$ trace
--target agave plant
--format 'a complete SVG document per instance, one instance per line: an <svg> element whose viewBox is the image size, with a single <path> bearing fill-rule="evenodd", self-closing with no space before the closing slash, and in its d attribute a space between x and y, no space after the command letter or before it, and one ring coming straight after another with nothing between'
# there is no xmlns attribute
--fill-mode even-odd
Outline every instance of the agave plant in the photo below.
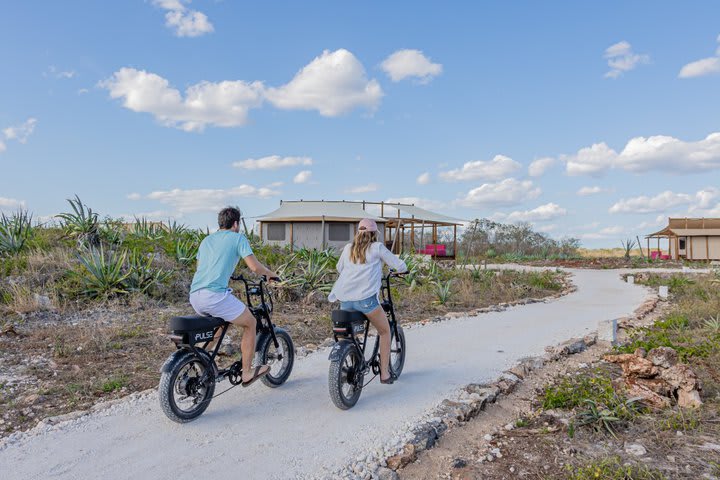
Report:
<svg viewBox="0 0 720 480"><path fill-rule="evenodd" d="M169 237L177 238L189 233L188 227L183 224L179 224L174 220L168 222L165 226L165 231Z"/></svg>
<svg viewBox="0 0 720 480"><path fill-rule="evenodd" d="M625 253L624 254L624 258L626 259L630 259L631 254L632 250L636 245L636 241L632 239L627 239L623 241L621 241L621 244Z"/></svg>
<svg viewBox="0 0 720 480"><path fill-rule="evenodd" d="M138 237L142 238L146 238L150 240L159 240L164 236L165 232L161 224L149 221L146 217L136 218L133 227L133 234Z"/></svg>
<svg viewBox="0 0 720 480"><path fill-rule="evenodd" d="M0 217L0 255L13 255L19 253L26 247L34 232L32 225L32 216L25 211L19 211L8 217L2 213Z"/></svg>
<svg viewBox="0 0 720 480"><path fill-rule="evenodd" d="M107 216L103 221L99 228L99 235L104 241L111 245L118 245L122 243L124 235L123 234L124 227L122 219L113 219Z"/></svg>
<svg viewBox="0 0 720 480"><path fill-rule="evenodd" d="M147 293L169 278L172 273L161 268L152 268L153 260L152 256L144 255L137 251L133 251L128 257L127 262L128 269L127 273L127 277L124 282L128 291L133 292Z"/></svg>
<svg viewBox="0 0 720 480"><path fill-rule="evenodd" d="M710 316L710 318L706 319L704 322L705 327L715 333L720 333L720 315L715 315L717 316Z"/></svg>
<svg viewBox="0 0 720 480"><path fill-rule="evenodd" d="M127 251L119 253L111 251L106 253L102 247L99 248L88 248L79 254L78 258L83 268L78 274L83 287L83 293L92 298L102 297L106 298L127 293L125 282L130 274L124 271L124 265L127 259Z"/></svg>
<svg viewBox="0 0 720 480"><path fill-rule="evenodd" d="M92 209L84 205L77 194L74 199L67 200L73 211L58 214L57 217L61 219L62 226L68 234L76 238L80 246L96 247L100 244L98 214L92 211Z"/></svg>
<svg viewBox="0 0 720 480"><path fill-rule="evenodd" d="M337 262L337 258L332 250L324 250L320 251L316 250L301 249L291 256L287 262L279 267L278 272L283 278L286 278L285 284L289 286L299 288L303 290L319 290L325 292L329 292L332 285L332 278Z"/></svg>
<svg viewBox="0 0 720 480"><path fill-rule="evenodd" d="M192 264L196 260L199 246L199 241L192 237L184 240L178 240L175 247L175 259L183 265L188 266Z"/></svg>
<svg viewBox="0 0 720 480"><path fill-rule="evenodd" d="M452 284L452 280L445 282L435 281L433 282L434 288L434 292L436 296L435 304L445 305L451 298L453 293L451 288Z"/></svg>

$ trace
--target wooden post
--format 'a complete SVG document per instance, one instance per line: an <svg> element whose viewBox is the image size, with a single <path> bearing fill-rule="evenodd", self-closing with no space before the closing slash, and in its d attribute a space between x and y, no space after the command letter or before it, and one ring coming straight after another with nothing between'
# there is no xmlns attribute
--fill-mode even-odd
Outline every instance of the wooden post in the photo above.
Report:
<svg viewBox="0 0 720 480"><path fill-rule="evenodd" d="M421 249L425 250L424 237L424 232L425 222L423 218L421 228L421 234L420 245Z"/></svg>
<svg viewBox="0 0 720 480"><path fill-rule="evenodd" d="M381 201L380 206L381 206L381 210L380 215L382 217L384 217L384 203L385 202Z"/></svg>
<svg viewBox="0 0 720 480"><path fill-rule="evenodd" d="M640 236L636 236L636 238L638 246L641 251L641 257L645 258L645 257L641 244L639 237Z"/></svg>
<svg viewBox="0 0 720 480"><path fill-rule="evenodd" d="M259 237L262 242L263 238L263 231L262 233L263 226L263 222L259 222Z"/></svg>
<svg viewBox="0 0 720 480"><path fill-rule="evenodd" d="M690 242L690 260L694 260L693 249L693 238L695 237L685 237L686 239L686 250L688 241ZM686 257L687 259L687 254Z"/></svg>
<svg viewBox="0 0 720 480"><path fill-rule="evenodd" d="M294 223L292 222L290 222L290 249L292 253L294 250L294 228L293 230Z"/></svg>
<svg viewBox="0 0 720 480"><path fill-rule="evenodd" d="M679 255L680 257L679 250L679 237L675 236L675 258L673 259L678 260L679 260ZM670 238L668 238L669 242L670 244Z"/></svg>
<svg viewBox="0 0 720 480"><path fill-rule="evenodd" d="M325 218L324 214L321 218L321 236L322 242L321 240L322 246L322 250L326 249L325 248Z"/></svg>
<svg viewBox="0 0 720 480"><path fill-rule="evenodd" d="M456 239L457 233L457 225L454 225L453 238L453 255L456 260L457 260L457 249L456 251L457 243L457 237Z"/></svg>
<svg viewBox="0 0 720 480"><path fill-rule="evenodd" d="M404 253L405 235L405 226L403 225L401 232L400 252L400 253Z"/></svg>
<svg viewBox="0 0 720 480"><path fill-rule="evenodd" d="M708 261L708 263L710 259L709 254L709 236L706 236L706 258ZM704 218L703 221L704 223Z"/></svg>
<svg viewBox="0 0 720 480"><path fill-rule="evenodd" d="M415 231L414 227L415 223L414 220L412 224L411 222L411 237L412 247L411 249L412 253L415 253L416 249L415 244Z"/></svg>

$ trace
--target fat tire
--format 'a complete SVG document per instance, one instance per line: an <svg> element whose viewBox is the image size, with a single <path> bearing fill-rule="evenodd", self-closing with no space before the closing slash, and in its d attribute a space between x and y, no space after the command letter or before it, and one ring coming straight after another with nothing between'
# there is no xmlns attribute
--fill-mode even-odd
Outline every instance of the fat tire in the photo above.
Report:
<svg viewBox="0 0 720 480"><path fill-rule="evenodd" d="M295 348L291 336L284 330L279 328L275 328L275 334L279 342L285 341L288 348L287 355L289 360L285 371L281 372L279 376L275 377L271 376L269 372L260 379L267 386L271 388L277 388L286 382L292 371L294 364ZM271 334L265 334L261 339L258 350L260 354L260 364L266 364L269 347L274 346Z"/></svg>
<svg viewBox="0 0 720 480"><path fill-rule="evenodd" d="M190 413L180 411L174 401L173 392L176 378L182 368L188 363L197 359L196 355L189 351L186 352L175 357L175 358L165 371L162 372L158 390L159 403L166 416L171 420L178 423L187 423L192 421L199 417L208 407L214 393L216 372L213 364L212 380L209 386L202 405L198 408Z"/></svg>
<svg viewBox="0 0 720 480"><path fill-rule="evenodd" d="M342 410L347 410L353 407L359 399L362 391L362 381L359 388L354 391L353 395L349 398L345 397L342 391L342 387L346 383L343 377L342 367L346 358L350 355L355 356L355 364L359 366L363 363L362 357L354 344L350 343L345 343L342 347L337 360L331 361L328 376L328 384L330 397L336 407Z"/></svg>
<svg viewBox="0 0 720 480"><path fill-rule="evenodd" d="M401 350L399 361L397 366L393 366L392 362L390 362L390 370L396 377L400 376L404 367L406 352L406 342L403 328L399 325L397 325L398 334ZM373 356L379 360L379 336L376 336L373 352ZM390 331L391 333L391 354L392 356L392 351L395 347L395 332L391 325Z"/></svg>

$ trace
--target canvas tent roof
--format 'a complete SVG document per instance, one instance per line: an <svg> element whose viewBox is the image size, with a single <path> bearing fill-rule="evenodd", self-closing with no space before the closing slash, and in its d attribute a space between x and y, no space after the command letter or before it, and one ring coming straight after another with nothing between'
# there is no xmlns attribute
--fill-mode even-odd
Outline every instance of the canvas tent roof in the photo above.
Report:
<svg viewBox="0 0 720 480"><path fill-rule="evenodd" d="M386 222L386 219L374 215L364 210L360 204L351 202L299 201L283 201L278 209L273 211L256 219L258 221L264 222L281 221L319 221L323 218L328 221L358 221L364 218L369 218L379 222Z"/></svg>
<svg viewBox="0 0 720 480"><path fill-rule="evenodd" d="M420 224L423 220L429 223L436 223L454 225L459 225L463 224L464 220L444 215L429 211L413 205L384 203L385 217L390 220L398 217L399 210L399 217L404 221L413 221ZM395 209L395 215L391 215L388 209Z"/></svg>

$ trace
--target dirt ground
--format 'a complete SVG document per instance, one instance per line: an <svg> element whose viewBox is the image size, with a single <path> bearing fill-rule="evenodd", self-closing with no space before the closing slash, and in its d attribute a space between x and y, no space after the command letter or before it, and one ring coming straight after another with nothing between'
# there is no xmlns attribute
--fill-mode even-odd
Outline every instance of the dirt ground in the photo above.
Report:
<svg viewBox="0 0 720 480"><path fill-rule="evenodd" d="M600 342L580 353L562 358L530 374L513 393L500 399L472 420L447 432L433 449L422 452L416 461L398 472L401 479L433 479L438 478L494 480L524 478L531 479L604 478L637 480L644 479L695 479L720 477L720 408L717 403L707 402L701 413L672 411L657 415L647 414L617 429L615 436L585 428L574 429L574 437L569 435L569 414L562 411L542 411L540 397L545 386L561 378L599 368L616 377L620 375L620 369L599 359L611 348L607 342ZM625 476L612 476L597 463L581 476L571 477L571 471L577 475L577 467L599 459L633 470ZM653 322L664 311L662 307L643 319L645 325Z"/></svg>
<svg viewBox="0 0 720 480"><path fill-rule="evenodd" d="M189 305L167 304L141 295L108 301L86 308L62 312L38 311L26 314L14 321L6 321L0 332L0 437L32 427L41 419L87 408L98 402L119 398L131 393L154 387L158 384L160 367L175 347L167 337L167 323L172 316L193 314ZM395 292L397 313L402 324L429 320L451 312L462 312L527 297L543 298L558 291L537 289L530 291L523 285L517 288L510 286L480 295L461 291L450 301L443 305L436 303L432 294ZM289 331L296 346L312 350L328 339L331 332L330 317L331 305L321 296L314 299L300 299L278 302L272 321ZM225 342L235 347L229 356L218 357L220 366L228 365L238 357L240 334L232 328Z"/></svg>

